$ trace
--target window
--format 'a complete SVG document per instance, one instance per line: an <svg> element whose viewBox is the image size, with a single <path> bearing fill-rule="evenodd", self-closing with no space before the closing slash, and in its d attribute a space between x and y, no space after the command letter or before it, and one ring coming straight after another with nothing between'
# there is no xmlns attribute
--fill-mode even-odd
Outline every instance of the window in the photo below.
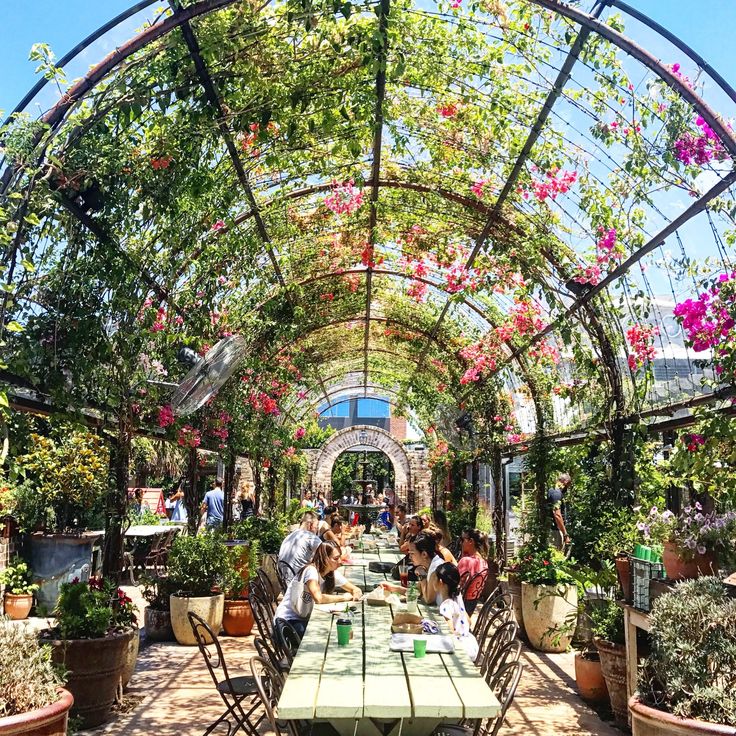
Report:
<svg viewBox="0 0 736 736"><path fill-rule="evenodd" d="M320 407L320 415L322 418L341 417L350 417L350 401L343 401L331 406L324 404Z"/></svg>
<svg viewBox="0 0 736 736"><path fill-rule="evenodd" d="M357 416L367 418L386 418L390 417L390 406L387 401L380 399L357 399Z"/></svg>

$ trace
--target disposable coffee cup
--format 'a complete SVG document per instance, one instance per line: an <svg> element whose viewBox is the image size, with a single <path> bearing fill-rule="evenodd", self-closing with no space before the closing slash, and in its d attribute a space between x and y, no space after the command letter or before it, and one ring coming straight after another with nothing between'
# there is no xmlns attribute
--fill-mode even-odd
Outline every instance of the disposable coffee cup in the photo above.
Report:
<svg viewBox="0 0 736 736"><path fill-rule="evenodd" d="M337 632L337 640L338 646L346 646L349 644L352 628L352 623L350 620L342 619L338 619L336 624Z"/></svg>
<svg viewBox="0 0 736 736"><path fill-rule="evenodd" d="M426 637L418 636L420 637L415 637L413 641L414 655L417 658L423 658L426 654L427 641Z"/></svg>

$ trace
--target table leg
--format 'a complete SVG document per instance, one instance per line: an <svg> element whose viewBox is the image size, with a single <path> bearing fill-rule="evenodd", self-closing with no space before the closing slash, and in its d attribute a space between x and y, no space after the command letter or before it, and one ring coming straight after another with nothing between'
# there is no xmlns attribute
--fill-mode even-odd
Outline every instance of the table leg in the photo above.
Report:
<svg viewBox="0 0 736 736"><path fill-rule="evenodd" d="M627 606L624 610L624 620L627 676L627 699L631 698L637 687L638 660L637 637L636 626L632 623L631 612Z"/></svg>

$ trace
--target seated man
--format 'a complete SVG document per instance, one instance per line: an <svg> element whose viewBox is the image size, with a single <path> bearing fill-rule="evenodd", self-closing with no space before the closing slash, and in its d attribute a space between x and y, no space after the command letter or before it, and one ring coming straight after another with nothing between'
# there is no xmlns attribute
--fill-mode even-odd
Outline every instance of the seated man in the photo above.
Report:
<svg viewBox="0 0 736 736"><path fill-rule="evenodd" d="M393 529L394 524L394 512L395 508L393 504L389 504L388 506L384 505L383 511L379 514L377 524L389 530Z"/></svg>
<svg viewBox="0 0 736 736"><path fill-rule="evenodd" d="M278 556L279 563L283 562L287 564L281 566L282 574L287 583L312 560L315 550L322 543L316 533L318 526L318 517L314 512L308 511L303 514L300 527L286 536L281 545Z"/></svg>

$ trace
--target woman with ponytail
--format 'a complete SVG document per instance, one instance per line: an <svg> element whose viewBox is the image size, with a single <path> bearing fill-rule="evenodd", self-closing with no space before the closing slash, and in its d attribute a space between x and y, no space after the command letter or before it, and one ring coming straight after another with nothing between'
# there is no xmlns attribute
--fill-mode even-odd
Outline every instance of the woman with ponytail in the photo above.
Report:
<svg viewBox="0 0 736 736"><path fill-rule="evenodd" d="M457 564L457 568L461 576L465 575L469 578L483 571L488 569L487 557L488 551L488 545L486 535L476 529L465 529L462 533L461 557ZM465 604L468 615L472 616L484 586L474 585L466 591Z"/></svg>

